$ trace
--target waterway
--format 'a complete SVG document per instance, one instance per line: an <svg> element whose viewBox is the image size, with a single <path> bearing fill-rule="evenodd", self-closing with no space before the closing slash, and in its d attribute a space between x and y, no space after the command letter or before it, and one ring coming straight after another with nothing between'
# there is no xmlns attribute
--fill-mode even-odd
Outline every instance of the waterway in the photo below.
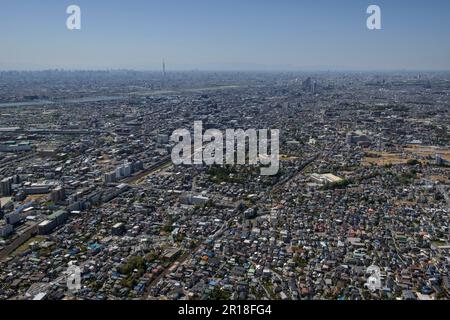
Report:
<svg viewBox="0 0 450 320"><path fill-rule="evenodd" d="M63 99L51 101L52 100L38 100L32 101L12 102L0 103L0 108L28 107L33 106L43 106L59 104L61 105L68 104L88 103L93 102L113 101L117 101L126 100L135 97L151 96L182 93L197 92L213 91L238 88L240 86L232 85L225 86L220 86L200 88L181 89L175 90L161 90L151 91L133 92L127 95L107 96L103 96L85 97L69 99Z"/></svg>

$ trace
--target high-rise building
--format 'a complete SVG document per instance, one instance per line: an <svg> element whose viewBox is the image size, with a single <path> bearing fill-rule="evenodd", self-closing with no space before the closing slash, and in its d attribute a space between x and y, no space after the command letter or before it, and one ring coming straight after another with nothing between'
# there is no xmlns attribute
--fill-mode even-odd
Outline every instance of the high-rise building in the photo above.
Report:
<svg viewBox="0 0 450 320"><path fill-rule="evenodd" d="M163 76L165 77L166 75L166 67L164 59L162 63Z"/></svg>
<svg viewBox="0 0 450 320"><path fill-rule="evenodd" d="M126 163L123 165L124 169L124 177L128 177L131 176L132 172L132 167L131 163Z"/></svg>
<svg viewBox="0 0 450 320"><path fill-rule="evenodd" d="M0 193L4 196L11 196L12 192L12 178L4 178L0 183Z"/></svg>
<svg viewBox="0 0 450 320"><path fill-rule="evenodd" d="M104 176L104 182L107 183L111 183L115 182L117 177L116 176L116 171L112 171L112 172L105 173Z"/></svg>
<svg viewBox="0 0 450 320"><path fill-rule="evenodd" d="M63 187L59 186L53 190L50 195L50 200L54 202L55 203L57 203L61 201L64 201L66 197L65 190Z"/></svg>
<svg viewBox="0 0 450 320"><path fill-rule="evenodd" d="M302 89L305 91L310 91L312 88L312 80L309 76L305 81L303 81L302 85Z"/></svg>
<svg viewBox="0 0 450 320"><path fill-rule="evenodd" d="M22 220L22 217L20 213L14 212L12 213L6 214L4 218L6 223L11 225L15 225L17 223Z"/></svg>
<svg viewBox="0 0 450 320"><path fill-rule="evenodd" d="M353 132L349 132L348 134L347 132L346 141L348 145L350 145L354 144L355 140L354 142L356 136Z"/></svg>
<svg viewBox="0 0 450 320"><path fill-rule="evenodd" d="M132 164L128 162L127 162L122 165L116 168L115 175L116 173L116 180L121 180L121 179L129 177L133 173L132 170ZM105 181L107 182L106 179Z"/></svg>

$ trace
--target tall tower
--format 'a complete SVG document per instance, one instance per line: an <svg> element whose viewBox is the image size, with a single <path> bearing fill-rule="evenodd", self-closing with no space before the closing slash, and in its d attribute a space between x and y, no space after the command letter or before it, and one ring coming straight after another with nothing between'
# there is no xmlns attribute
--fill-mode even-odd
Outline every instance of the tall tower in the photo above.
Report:
<svg viewBox="0 0 450 320"><path fill-rule="evenodd" d="M161 88L163 88L163 90L166 86L166 68L165 61L163 58L162 65L162 77L163 75L162 79Z"/></svg>

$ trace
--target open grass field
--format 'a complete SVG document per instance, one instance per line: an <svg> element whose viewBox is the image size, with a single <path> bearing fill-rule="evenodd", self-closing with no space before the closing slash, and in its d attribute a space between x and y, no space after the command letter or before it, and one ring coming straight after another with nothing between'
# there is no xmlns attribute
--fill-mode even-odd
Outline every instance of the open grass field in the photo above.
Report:
<svg viewBox="0 0 450 320"><path fill-rule="evenodd" d="M16 249L13 253L13 255L17 255L21 254L26 251L33 242L38 243L42 242L46 240L46 238L41 236L37 236L32 238L31 238L23 244Z"/></svg>
<svg viewBox="0 0 450 320"><path fill-rule="evenodd" d="M405 164L410 160L418 158L424 158L431 157L433 160L438 153L443 158L450 162L450 149L446 148L440 148L431 146L411 145L403 149L403 152L393 153L382 152L369 150L366 150L367 155L363 160L363 165L368 165L366 166L375 165L381 166L388 165Z"/></svg>
<svg viewBox="0 0 450 320"><path fill-rule="evenodd" d="M408 157L407 155L398 153L392 153L373 151L371 151L367 153L371 155L365 157L363 161L363 165L369 166L372 165L382 166L387 165L406 164L408 160L412 159L412 157Z"/></svg>
<svg viewBox="0 0 450 320"><path fill-rule="evenodd" d="M442 158L448 160L446 161L450 161L450 149L446 148L441 148L430 146L429 146L412 145L406 148L405 147L405 152L425 157L428 156L435 157L436 153L437 154L441 155Z"/></svg>

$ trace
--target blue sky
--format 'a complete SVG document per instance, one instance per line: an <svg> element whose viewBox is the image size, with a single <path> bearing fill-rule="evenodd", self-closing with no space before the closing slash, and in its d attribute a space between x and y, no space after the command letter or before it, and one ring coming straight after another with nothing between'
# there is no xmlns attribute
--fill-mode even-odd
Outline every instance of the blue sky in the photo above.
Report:
<svg viewBox="0 0 450 320"><path fill-rule="evenodd" d="M197 69L202 70L296 69L367 70L411 69L418 70L450 70L450 0L207 0L70 0L0 0L0 69L36 69L55 68L78 69L110 69L125 68L146 70L159 69L164 58L169 70ZM66 7L71 4L80 5L82 12L82 30L70 31L66 29ZM380 5L382 12L382 30L370 31L366 28L366 9L371 4Z"/></svg>

